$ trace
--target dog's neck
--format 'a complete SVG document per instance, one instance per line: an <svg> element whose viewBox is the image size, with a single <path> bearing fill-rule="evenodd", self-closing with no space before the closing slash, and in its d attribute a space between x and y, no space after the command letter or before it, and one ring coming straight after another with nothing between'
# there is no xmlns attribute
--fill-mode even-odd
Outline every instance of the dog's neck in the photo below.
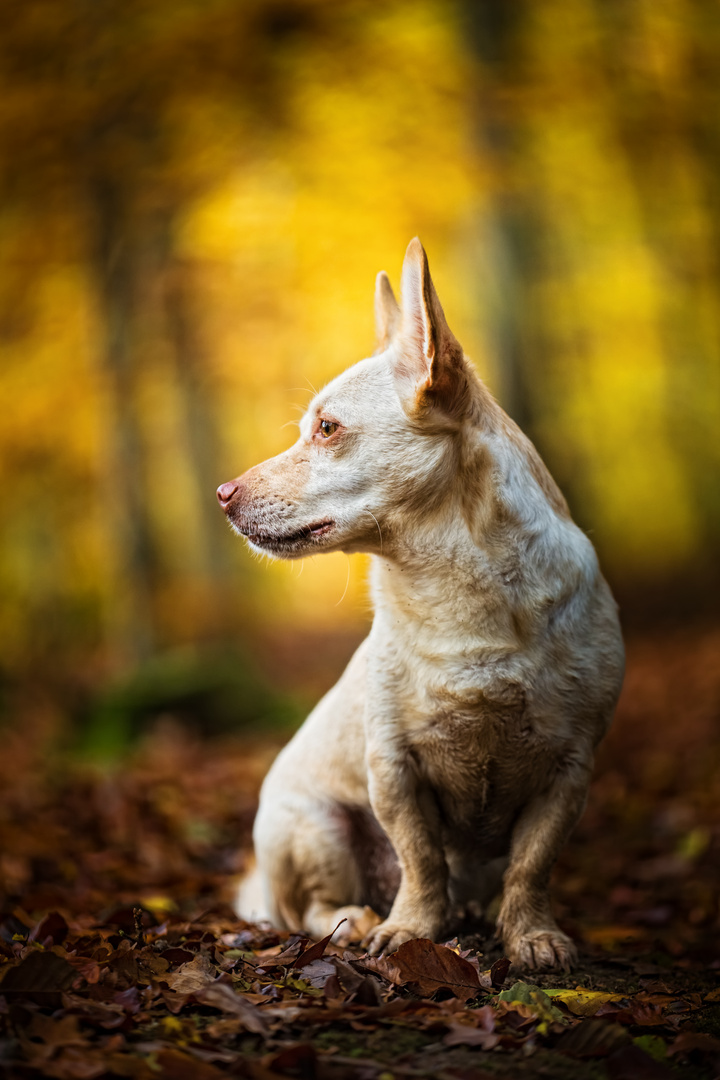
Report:
<svg viewBox="0 0 720 1080"><path fill-rule="evenodd" d="M497 421L469 433L458 456L458 480L436 511L420 517L416 528L390 536L384 554L373 556L372 591L378 622L409 629L419 644L425 639L452 652L460 641L464 651L491 646L504 650L521 646L545 618L549 607L598 571L593 548L569 516L564 500L532 447L499 409ZM529 453L535 456L528 468Z"/></svg>

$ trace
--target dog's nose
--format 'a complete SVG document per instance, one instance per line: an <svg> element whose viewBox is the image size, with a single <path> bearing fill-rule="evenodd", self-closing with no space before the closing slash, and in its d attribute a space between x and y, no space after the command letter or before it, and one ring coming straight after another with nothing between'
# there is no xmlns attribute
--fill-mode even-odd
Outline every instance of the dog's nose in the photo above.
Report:
<svg viewBox="0 0 720 1080"><path fill-rule="evenodd" d="M238 491L238 485L234 482L230 481L222 484L217 488L217 496L220 504L225 510L233 496Z"/></svg>

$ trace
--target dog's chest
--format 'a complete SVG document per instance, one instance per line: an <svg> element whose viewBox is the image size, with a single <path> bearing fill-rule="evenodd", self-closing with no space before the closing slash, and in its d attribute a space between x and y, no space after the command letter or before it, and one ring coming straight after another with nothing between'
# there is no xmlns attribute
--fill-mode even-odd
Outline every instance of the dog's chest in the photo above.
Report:
<svg viewBox="0 0 720 1080"><path fill-rule="evenodd" d="M521 712L487 708L467 713L438 714L421 726L415 727L408 737L408 748L422 783L431 790L444 828L454 834L461 843L464 837L476 847L486 848L488 855L501 854L505 849L511 828L522 805L544 786L553 767L554 753Z"/></svg>

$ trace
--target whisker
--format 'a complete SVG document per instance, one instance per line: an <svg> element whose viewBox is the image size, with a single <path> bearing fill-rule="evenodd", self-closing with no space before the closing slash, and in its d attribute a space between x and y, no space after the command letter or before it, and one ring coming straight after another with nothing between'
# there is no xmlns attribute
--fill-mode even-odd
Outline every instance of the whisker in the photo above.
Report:
<svg viewBox="0 0 720 1080"><path fill-rule="evenodd" d="M305 376L306 381L309 385L314 395L314 396L318 396L318 392L313 385L307 376Z"/></svg>
<svg viewBox="0 0 720 1080"><path fill-rule="evenodd" d="M363 512L368 513L373 519L378 529L380 540L380 552L382 555L383 547L383 541L381 528L377 519L373 513L368 509L364 508Z"/></svg>
<svg viewBox="0 0 720 1080"><path fill-rule="evenodd" d="M347 594L349 586L350 578L350 573L351 565L349 557L346 554L347 564L347 576L345 588L343 593L341 597L335 606L339 606L345 598Z"/></svg>

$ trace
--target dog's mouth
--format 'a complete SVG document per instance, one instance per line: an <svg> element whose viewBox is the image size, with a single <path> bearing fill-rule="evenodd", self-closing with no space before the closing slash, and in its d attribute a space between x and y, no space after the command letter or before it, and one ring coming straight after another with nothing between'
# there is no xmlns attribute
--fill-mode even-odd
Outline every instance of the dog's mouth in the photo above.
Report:
<svg viewBox="0 0 720 1080"><path fill-rule="evenodd" d="M257 526L238 527L238 531L253 545L264 550L288 552L305 545L308 541L315 542L329 533L335 527L335 522L329 518L322 521L302 527L292 533L282 534L256 531L251 531Z"/></svg>

